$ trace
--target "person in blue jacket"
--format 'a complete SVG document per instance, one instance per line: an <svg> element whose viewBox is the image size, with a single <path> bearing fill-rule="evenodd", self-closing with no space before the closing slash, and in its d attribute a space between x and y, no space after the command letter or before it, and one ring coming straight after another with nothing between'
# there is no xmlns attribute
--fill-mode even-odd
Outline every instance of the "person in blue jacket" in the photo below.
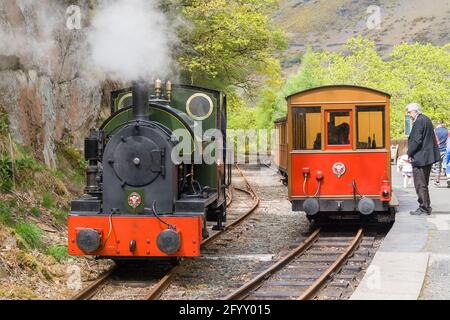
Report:
<svg viewBox="0 0 450 320"><path fill-rule="evenodd" d="M447 144L449 136L449 130L443 126L443 122L439 120L436 124L436 126L435 133L438 144L440 155L440 160L439 162L435 164L436 168L436 179L434 183L435 186L439 186L440 184L441 173L443 168L446 170L446 160L445 162L447 155Z"/></svg>
<svg viewBox="0 0 450 320"><path fill-rule="evenodd" d="M447 156L445 160L446 166L445 165L446 170L447 180L447 187L450 188L450 137L447 142Z"/></svg>

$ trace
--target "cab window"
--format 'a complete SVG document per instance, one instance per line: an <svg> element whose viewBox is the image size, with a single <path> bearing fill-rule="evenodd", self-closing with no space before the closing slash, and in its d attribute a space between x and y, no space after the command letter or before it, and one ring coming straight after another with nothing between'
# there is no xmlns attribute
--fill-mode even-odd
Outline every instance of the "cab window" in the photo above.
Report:
<svg viewBox="0 0 450 320"><path fill-rule="evenodd" d="M357 115L357 149L381 149L385 148L385 114L384 107L380 106L373 106L369 107L356 107Z"/></svg>
<svg viewBox="0 0 450 320"><path fill-rule="evenodd" d="M293 121L292 125L293 129L293 150L321 150L322 143L322 139L321 130L322 124L321 107L308 107L306 108L293 108Z"/></svg>

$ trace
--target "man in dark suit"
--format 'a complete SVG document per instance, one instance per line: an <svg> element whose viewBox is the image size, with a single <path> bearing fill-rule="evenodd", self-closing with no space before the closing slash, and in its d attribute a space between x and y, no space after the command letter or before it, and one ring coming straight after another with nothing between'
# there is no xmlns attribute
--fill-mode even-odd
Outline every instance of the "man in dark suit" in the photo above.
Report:
<svg viewBox="0 0 450 320"><path fill-rule="evenodd" d="M419 204L419 208L417 210L409 212L413 215L420 215L425 214L430 215L432 211L429 193L429 183L432 165L440 160L440 154L435 135L433 125L430 119L422 113L420 105L416 103L412 103L407 106L407 111L414 123L408 141L408 155L412 161L414 182Z"/></svg>

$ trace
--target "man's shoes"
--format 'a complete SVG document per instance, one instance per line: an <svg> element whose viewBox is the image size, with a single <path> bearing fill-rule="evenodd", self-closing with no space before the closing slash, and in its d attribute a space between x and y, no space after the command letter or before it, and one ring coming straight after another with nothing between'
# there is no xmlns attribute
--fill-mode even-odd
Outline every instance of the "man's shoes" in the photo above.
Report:
<svg viewBox="0 0 450 320"><path fill-rule="evenodd" d="M418 215L416 216L425 215L431 215L431 208L430 211L426 211L420 208L416 209L418 210L412 211L409 213L412 215Z"/></svg>

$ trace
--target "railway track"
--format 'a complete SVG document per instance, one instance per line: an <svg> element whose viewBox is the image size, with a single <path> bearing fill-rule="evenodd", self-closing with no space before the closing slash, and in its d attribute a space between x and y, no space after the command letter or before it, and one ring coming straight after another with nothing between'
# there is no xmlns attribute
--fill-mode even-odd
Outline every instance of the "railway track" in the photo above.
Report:
<svg viewBox="0 0 450 320"><path fill-rule="evenodd" d="M158 300L164 292L169 286L174 277L184 268L184 260L179 264L169 268L157 280L153 279L142 279L140 284L137 285L141 287L139 298L143 300ZM211 236L206 239L202 242L202 247L205 247L222 235L227 233L235 228L247 219L258 207L260 203L260 200L256 193L240 168L236 165L236 170L243 180L246 188L235 187L231 187L232 189L246 194L251 197L252 201L249 208L242 214L238 215L234 221L229 224L222 230L212 233ZM72 300L89 300L94 298L100 291L104 287L109 285L116 286L115 283L119 282L119 284L123 282L119 279L118 281L114 279L117 275L120 268L118 266L114 265L95 281L72 298ZM227 206L230 206L233 200L233 194L231 190L228 196Z"/></svg>
<svg viewBox="0 0 450 320"><path fill-rule="evenodd" d="M349 288L359 272L363 270L365 265L374 253L372 249L376 240L372 237L364 237L363 228L352 236L336 236L324 233L318 228L304 241L276 263L256 276L238 289L223 299L228 300L262 300L266 299L277 300L296 299L300 300L325 299L341 299L345 290Z"/></svg>

